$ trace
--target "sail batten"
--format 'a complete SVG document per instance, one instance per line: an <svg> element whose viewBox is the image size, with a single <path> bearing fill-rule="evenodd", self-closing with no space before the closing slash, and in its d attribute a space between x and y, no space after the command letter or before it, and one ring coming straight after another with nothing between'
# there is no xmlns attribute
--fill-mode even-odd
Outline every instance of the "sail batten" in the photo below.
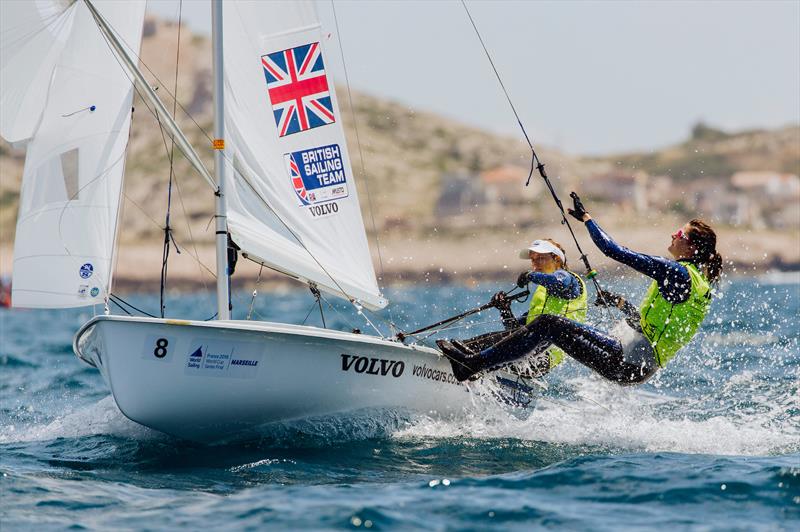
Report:
<svg viewBox="0 0 800 532"><path fill-rule="evenodd" d="M370 255L332 77L326 62L328 35L323 34L313 3L308 1L257 2L239 0L224 3L224 24L226 139L226 159L229 165L228 202L228 226L234 241L244 251L269 267L286 272L327 292L346 299L359 301L369 308L381 308L387 304L378 287Z"/></svg>

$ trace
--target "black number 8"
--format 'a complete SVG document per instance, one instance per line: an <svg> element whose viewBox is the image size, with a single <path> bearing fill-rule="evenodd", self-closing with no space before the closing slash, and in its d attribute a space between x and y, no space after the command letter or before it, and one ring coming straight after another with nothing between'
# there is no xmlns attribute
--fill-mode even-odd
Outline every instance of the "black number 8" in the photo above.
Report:
<svg viewBox="0 0 800 532"><path fill-rule="evenodd" d="M156 347L153 353L155 357L159 358L163 358L167 355L167 351L168 341L166 338L159 338L156 342Z"/></svg>

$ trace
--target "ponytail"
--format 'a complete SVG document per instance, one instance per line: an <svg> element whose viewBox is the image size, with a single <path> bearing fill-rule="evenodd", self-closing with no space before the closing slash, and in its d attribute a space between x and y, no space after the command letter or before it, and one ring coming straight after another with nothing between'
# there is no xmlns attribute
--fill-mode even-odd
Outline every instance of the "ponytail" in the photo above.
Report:
<svg viewBox="0 0 800 532"><path fill-rule="evenodd" d="M716 244L717 236L713 229L706 223L699 219L694 219L689 222L690 228L687 235L695 248L695 258L699 267L701 267L707 279L713 284L717 283L723 271L723 258L716 250Z"/></svg>
<svg viewBox="0 0 800 532"><path fill-rule="evenodd" d="M705 264L705 272L707 277L712 284L717 282L722 274L723 266L723 261L722 257L719 253L715 251L712 255L707 264Z"/></svg>

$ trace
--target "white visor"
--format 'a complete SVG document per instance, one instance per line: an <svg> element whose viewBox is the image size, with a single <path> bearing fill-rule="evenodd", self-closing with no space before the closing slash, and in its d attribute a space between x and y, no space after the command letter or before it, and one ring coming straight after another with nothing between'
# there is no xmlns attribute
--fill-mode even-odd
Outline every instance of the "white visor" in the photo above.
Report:
<svg viewBox="0 0 800 532"><path fill-rule="evenodd" d="M555 255L561 259L562 263L567 262L563 251L553 244L544 240L536 240L531 243L529 247L520 251L518 256L522 259L529 259L529 252L532 251L538 253L550 253Z"/></svg>

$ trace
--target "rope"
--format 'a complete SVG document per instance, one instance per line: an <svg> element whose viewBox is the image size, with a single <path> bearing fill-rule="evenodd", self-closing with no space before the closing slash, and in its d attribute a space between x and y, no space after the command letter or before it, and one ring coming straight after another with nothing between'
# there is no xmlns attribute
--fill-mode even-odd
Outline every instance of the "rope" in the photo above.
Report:
<svg viewBox="0 0 800 532"><path fill-rule="evenodd" d="M167 204L165 217L163 250L162 253L162 264L160 284L160 307L161 317L163 318L165 314L165 306L164 297L166 286L168 267L168 262L171 245L171 231L170 222L172 191L174 172L174 154L175 142L174 135L171 139L170 151L168 151L169 169ZM180 0L179 5L177 32L176 55L174 84L173 109L173 117L176 116L177 106L177 88L179 69L180 45L182 13L182 0ZM180 254L180 251L176 244L176 252ZM159 126L161 126L160 119Z"/></svg>
<svg viewBox="0 0 800 532"><path fill-rule="evenodd" d="M539 158L521 119L489 51L477 26L464 0L460 1L477 36L498 81L528 145L532 154L530 171L525 185L528 186L532 177L534 169L538 170L553 198L558 208L562 218L561 225L566 225L580 255L579 257L586 267L586 277L592 281L598 295L605 304L605 299L599 283L596 278L597 273L591 266L587 256L582 249L566 215L563 205L545 171L545 166ZM608 311L607 305L603 306Z"/></svg>

